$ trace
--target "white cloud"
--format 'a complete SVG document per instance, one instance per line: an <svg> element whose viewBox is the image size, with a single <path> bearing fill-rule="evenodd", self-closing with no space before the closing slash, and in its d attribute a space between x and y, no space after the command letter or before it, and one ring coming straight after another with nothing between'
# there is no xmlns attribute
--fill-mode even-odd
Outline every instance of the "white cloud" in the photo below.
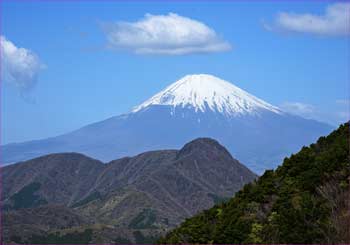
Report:
<svg viewBox="0 0 350 245"><path fill-rule="evenodd" d="M350 120L350 100L346 99L340 99L333 102L328 103L322 107L299 102L285 102L280 105L280 107L283 111L309 119L313 119L319 121L325 122L336 126L340 124Z"/></svg>
<svg viewBox="0 0 350 245"><path fill-rule="evenodd" d="M349 121L350 119L350 112L348 111L338 111L340 112L336 112L336 115L339 121L344 122L342 123Z"/></svg>
<svg viewBox="0 0 350 245"><path fill-rule="evenodd" d="M36 54L31 51L27 49L18 47L13 43L7 39L3 36L0 36L1 56L1 74L5 82L10 84L14 86L19 90L21 94L25 93L30 90L36 85L37 81L37 77L39 72L44 66L41 62Z"/></svg>
<svg viewBox="0 0 350 245"><path fill-rule="evenodd" d="M340 99L336 100L336 103L340 105L344 105L349 107L350 105L350 99Z"/></svg>
<svg viewBox="0 0 350 245"><path fill-rule="evenodd" d="M152 54L175 55L182 55L192 53L203 53L227 51L231 49L231 45L219 37L215 31L203 23L189 18L178 15L174 13L170 13L167 15L156 15L146 14L144 18L135 22L120 22L104 24L103 28L106 34L110 47L118 49L124 49L129 50L137 54Z"/></svg>
<svg viewBox="0 0 350 245"><path fill-rule="evenodd" d="M293 13L280 12L276 17L274 25L270 26L271 25L264 24L265 29L270 30L277 30L294 32L301 33L306 33L320 35L326 35L339 36L350 35L350 3L344 3L335 3L328 6L325 11L325 15L317 15L309 13L305 13L301 14Z"/></svg>
<svg viewBox="0 0 350 245"><path fill-rule="evenodd" d="M281 109L286 112L297 115L307 118L312 118L312 117L315 112L315 107L312 105L299 102L285 102L280 105L280 107Z"/></svg>
<svg viewBox="0 0 350 245"><path fill-rule="evenodd" d="M340 100L336 100L336 104L339 106L336 106L340 109L336 112L336 116L340 119L338 120L342 122L349 121L350 119L350 99L338 99Z"/></svg>

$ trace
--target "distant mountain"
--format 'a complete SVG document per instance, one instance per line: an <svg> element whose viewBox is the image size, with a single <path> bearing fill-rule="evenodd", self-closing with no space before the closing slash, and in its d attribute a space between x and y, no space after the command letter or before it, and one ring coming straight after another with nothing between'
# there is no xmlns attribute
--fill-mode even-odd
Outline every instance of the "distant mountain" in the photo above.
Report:
<svg viewBox="0 0 350 245"><path fill-rule="evenodd" d="M53 154L14 164L2 168L2 206L6 211L3 215L3 225L4 241L39 243L50 241L54 243L71 243L77 240L82 241L88 240L97 243L113 243L148 242L178 224L186 218L229 198L245 184L254 180L257 176L231 156L229 152L214 139L200 138L186 144L181 150L164 150L147 152L133 157L127 157L112 161L106 164L77 153L69 153ZM61 232L57 236L56 231Z"/></svg>
<svg viewBox="0 0 350 245"><path fill-rule="evenodd" d="M142 110L151 106L164 105L170 106L174 109L173 114L177 107L183 108L187 108L189 107L197 112L199 111L203 112L210 111L216 113L221 113L228 117L240 116L249 114L252 115L259 115L262 110L264 110L279 114L283 113L279 109L250 94L230 83L213 76L204 74L198 75L189 75L172 84L164 90L149 99L140 105L134 108L132 112L137 112Z"/></svg>
<svg viewBox="0 0 350 245"><path fill-rule="evenodd" d="M316 140L319 136L328 134L332 129L329 125L315 121L288 114L239 88L231 83L210 75L201 74L199 75L188 75L168 87L140 105L135 107L131 112L89 125L78 130L56 137L46 139L6 145L2 147L2 161L6 164L26 160L46 154L64 152L78 152L103 161L108 161L125 156L130 156L146 151L158 149L178 148L190 140L200 137L208 137L217 139L235 156L257 173L261 173L266 169L274 168L287 155Z"/></svg>
<svg viewBox="0 0 350 245"><path fill-rule="evenodd" d="M187 220L160 240L159 243L180 244L194 243L199 244L343 244L350 244L350 212L349 208L350 202L350 191L349 186L350 174L349 141L350 135L348 122L326 137L320 137L316 144L312 144L308 147L303 147L301 151L284 160L283 164L274 171L270 170L265 172L258 180L246 185L229 201L215 206Z"/></svg>

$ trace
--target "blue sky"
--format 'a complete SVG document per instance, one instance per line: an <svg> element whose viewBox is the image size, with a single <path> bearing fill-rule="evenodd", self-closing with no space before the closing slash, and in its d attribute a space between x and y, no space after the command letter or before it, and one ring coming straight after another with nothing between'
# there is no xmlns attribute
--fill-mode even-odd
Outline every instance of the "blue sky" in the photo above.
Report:
<svg viewBox="0 0 350 245"><path fill-rule="evenodd" d="M314 2L227 2L216 3L194 2L153 3L91 2L45 2L1 1L1 34L5 41L25 50L32 63L21 71L24 66L18 65L16 57L8 56L3 59L14 59L13 63L2 69L1 119L2 143L17 142L54 136L76 129L87 124L105 119L128 111L168 85L187 74L200 73L209 73L231 82L252 94L272 104L308 118L312 118L336 125L348 119L349 97L349 79L350 55L348 27L341 22L344 17L340 11L340 22L329 18L338 18L338 11L334 9L336 17L328 17L326 11L337 3L324 1ZM154 51L160 50L159 43L148 43L136 34L132 24L138 21L145 21L148 14L170 18L172 13L187 25L199 22L204 25L200 40L190 33L191 43L174 43L170 37L168 45L180 49L187 48L185 53L169 54L167 49L160 54ZM115 38L114 34L131 35L132 44ZM10 80L4 73L7 69L13 72ZM145 45L149 53L141 51L140 45ZM312 14L311 19L305 19L303 14ZM217 48L211 49L212 44Z"/></svg>

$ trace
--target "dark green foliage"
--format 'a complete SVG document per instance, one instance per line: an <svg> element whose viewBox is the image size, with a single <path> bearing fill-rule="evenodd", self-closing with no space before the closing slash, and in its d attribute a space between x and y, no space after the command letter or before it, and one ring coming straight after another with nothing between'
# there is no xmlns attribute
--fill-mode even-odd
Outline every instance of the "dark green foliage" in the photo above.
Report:
<svg viewBox="0 0 350 245"><path fill-rule="evenodd" d="M159 237L150 236L146 236L140 231L134 231L133 233L135 240L136 244L154 244L154 243Z"/></svg>
<svg viewBox="0 0 350 245"><path fill-rule="evenodd" d="M51 234L43 236L34 235L25 243L32 244L87 244L91 241L92 237L92 231L91 229L87 229L83 231L85 232L76 232L70 233L63 235L58 234L60 233Z"/></svg>
<svg viewBox="0 0 350 245"><path fill-rule="evenodd" d="M82 206L92 201L97 200L102 198L100 193L98 192L94 192L82 200L75 203L70 207L75 208L81 206Z"/></svg>
<svg viewBox="0 0 350 245"><path fill-rule="evenodd" d="M208 193L208 196L213 199L214 204L219 204L229 200L230 199L226 197L222 197L211 193Z"/></svg>
<svg viewBox="0 0 350 245"><path fill-rule="evenodd" d="M189 219L157 242L161 243L199 243L203 244L212 243L295 243L349 243L349 237L347 228L350 218L347 213L349 198L348 182L350 165L349 152L349 123L341 126L327 137L322 137L314 144L302 148L300 152L284 160L283 164L274 171L270 170L265 172L258 180L246 185L229 201L218 205Z"/></svg>
<svg viewBox="0 0 350 245"><path fill-rule="evenodd" d="M154 226L153 225L156 220L156 214L155 210L151 209L143 209L136 217L132 219L129 225L129 228L137 229L141 229L154 228Z"/></svg>
<svg viewBox="0 0 350 245"><path fill-rule="evenodd" d="M38 195L34 193L39 190L41 186L41 184L37 182L34 182L24 187L18 192L16 193L10 198L13 203L12 208L11 206L12 209L29 208L36 207L42 205L47 204L46 200L42 198Z"/></svg>

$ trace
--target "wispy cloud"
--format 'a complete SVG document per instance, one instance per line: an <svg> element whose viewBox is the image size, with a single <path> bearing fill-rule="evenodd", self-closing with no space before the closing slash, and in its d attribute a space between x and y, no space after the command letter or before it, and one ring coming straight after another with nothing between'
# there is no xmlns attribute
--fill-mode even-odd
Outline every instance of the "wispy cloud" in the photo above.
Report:
<svg viewBox="0 0 350 245"><path fill-rule="evenodd" d="M345 3L335 3L328 6L325 11L324 15L317 15L310 13L303 13L301 14L289 12L282 12L278 13L273 24L271 25L264 23L265 30L274 31L283 31L299 33L306 33L318 35L341 36L350 35L350 3L343 2Z"/></svg>
<svg viewBox="0 0 350 245"><path fill-rule="evenodd" d="M312 118L315 112L315 108L313 105L299 102L285 102L280 105L280 107L281 109L286 112L297 115L307 118Z"/></svg>
<svg viewBox="0 0 350 245"><path fill-rule="evenodd" d="M340 105L350 106L350 99L340 99L336 100L336 103Z"/></svg>
<svg viewBox="0 0 350 245"><path fill-rule="evenodd" d="M175 13L170 13L166 15L156 15L146 14L144 18L135 22L127 22L105 23L102 26L107 38L110 47L116 49L123 49L131 51L137 54L152 54L175 55L181 55L193 53L206 53L227 51L231 49L231 45L218 36L215 31L203 23L186 17L181 16Z"/></svg>
<svg viewBox="0 0 350 245"><path fill-rule="evenodd" d="M10 84L17 88L20 92L22 96L29 91L36 85L39 71L45 67L36 54L30 50L24 48L18 47L13 43L7 39L3 36L0 37L1 55L1 61L2 67L1 74L5 82Z"/></svg>
<svg viewBox="0 0 350 245"><path fill-rule="evenodd" d="M341 99L336 101L337 104L339 109L336 113L336 114L339 119L340 120L344 122L350 120L350 99Z"/></svg>
<svg viewBox="0 0 350 245"><path fill-rule="evenodd" d="M350 100L346 99L339 99L322 108L320 106L316 106L311 104L298 102L284 102L279 106L282 110L291 114L300 116L308 119L312 119L325 122L333 125L337 125L345 122L350 120Z"/></svg>

